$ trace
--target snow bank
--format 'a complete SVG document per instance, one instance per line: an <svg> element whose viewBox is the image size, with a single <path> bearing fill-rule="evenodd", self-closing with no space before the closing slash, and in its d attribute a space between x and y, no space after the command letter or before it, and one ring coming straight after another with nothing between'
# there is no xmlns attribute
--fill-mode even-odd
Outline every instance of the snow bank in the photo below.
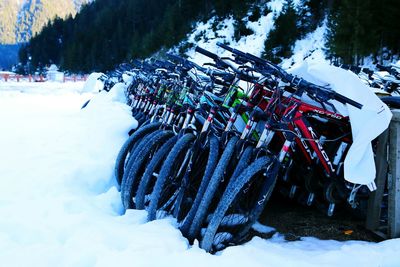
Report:
<svg viewBox="0 0 400 267"><path fill-rule="evenodd" d="M41 94L39 95L45 94L60 95L80 93L85 83L81 81L75 82L56 83L52 82L33 82L23 81L19 82L13 81L4 82L0 83L0 92L11 92L15 93L18 92L30 94Z"/></svg>
<svg viewBox="0 0 400 267"><path fill-rule="evenodd" d="M129 210L122 217L122 204L114 183L113 171L114 161L120 147L127 137L127 131L137 123L131 118L129 108L118 101L121 90L120 85L112 89L110 94L103 92L96 95L85 109L81 110L80 106L87 96L79 94L80 88L69 88L67 84L65 89L43 91L39 94L39 89L30 91L23 88L17 89L0 90L0 122L2 126L0 142L0 183L0 258L2 266L118 266L123 265L146 266L208 266L212 267L261 266L399 266L400 240L392 240L380 243L323 241L309 238L294 242L286 242L278 233L270 240L255 238L243 245L228 248L216 255L207 254L196 244L191 247L176 228L176 222L169 218L146 223L146 211ZM266 232L272 229L256 225L256 229Z"/></svg>
<svg viewBox="0 0 400 267"><path fill-rule="evenodd" d="M132 76L125 73L123 73L122 76L123 81L127 84L129 84L133 81L133 77Z"/></svg>
<svg viewBox="0 0 400 267"><path fill-rule="evenodd" d="M99 77L105 74L101 73L91 73L88 77L82 90L82 93L87 93L98 92L103 89L104 85L102 81L98 80Z"/></svg>
<svg viewBox="0 0 400 267"><path fill-rule="evenodd" d="M126 99L125 93L126 85L122 83L116 83L110 90L107 95L112 101L114 101L122 103L126 103L127 97Z"/></svg>

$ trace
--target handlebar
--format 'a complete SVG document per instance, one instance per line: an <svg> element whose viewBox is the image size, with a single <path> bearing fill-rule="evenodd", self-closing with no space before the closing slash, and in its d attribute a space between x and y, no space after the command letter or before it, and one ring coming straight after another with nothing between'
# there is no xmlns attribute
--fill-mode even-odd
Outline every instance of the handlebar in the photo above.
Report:
<svg viewBox="0 0 400 267"><path fill-rule="evenodd" d="M348 104L353 106L359 109L362 109L363 105L353 100L334 91L328 88L326 88L312 84L304 80L300 83L299 87L300 86L304 86L306 91L310 94L315 96L325 101L330 99L335 100L343 104Z"/></svg>
<svg viewBox="0 0 400 267"><path fill-rule="evenodd" d="M266 74L265 73L276 75L284 81L291 84L293 86L299 88L302 93L304 91L319 98L325 101L333 99L344 104L349 104L355 107L361 109L363 105L338 93L327 88L322 87L311 83L305 80L292 75L288 73L284 70L278 66L268 61L248 53L245 53L236 49L232 48L225 44L218 42L217 45L225 49L242 58L252 62L260 73Z"/></svg>
<svg viewBox="0 0 400 267"><path fill-rule="evenodd" d="M231 73L216 69L213 69L202 67L195 63L191 61L175 55L171 54L167 54L168 57L172 60L179 62L188 68L195 68L206 74L206 75L220 77L225 80L228 81L232 81L234 77ZM218 56L206 50L199 47L203 53L205 51L206 54L212 54L214 58Z"/></svg>
<svg viewBox="0 0 400 267"><path fill-rule="evenodd" d="M153 61L153 64L158 67L161 68L163 68L173 70L175 69L175 65L167 61L164 61L156 59L156 60Z"/></svg>
<svg viewBox="0 0 400 267"><path fill-rule="evenodd" d="M396 78L400 77L400 72L399 72L394 68L391 66L385 66L378 64L375 66L381 71L386 71L390 74L396 77Z"/></svg>
<svg viewBox="0 0 400 267"><path fill-rule="evenodd" d="M249 74L245 71L238 68L228 61L227 58L221 58L217 55L202 48L197 46L195 50L198 52L211 58L216 62L216 64L224 68L228 68L235 72L240 80L243 80L249 82L253 82L259 78Z"/></svg>
<svg viewBox="0 0 400 267"><path fill-rule="evenodd" d="M177 62L185 67L189 69L192 68L201 68L200 66L193 62L179 56L173 54L167 53L167 57L172 61Z"/></svg>
<svg viewBox="0 0 400 267"><path fill-rule="evenodd" d="M219 61L220 59L218 55L217 57L217 55L202 48L198 46L195 49L195 51L200 53L214 60L215 61Z"/></svg>

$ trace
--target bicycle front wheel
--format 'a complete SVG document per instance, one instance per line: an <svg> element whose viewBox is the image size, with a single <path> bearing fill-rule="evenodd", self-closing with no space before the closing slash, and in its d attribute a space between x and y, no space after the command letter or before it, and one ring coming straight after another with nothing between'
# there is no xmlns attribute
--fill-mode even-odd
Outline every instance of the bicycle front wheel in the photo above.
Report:
<svg viewBox="0 0 400 267"><path fill-rule="evenodd" d="M114 171L116 180L118 185L120 186L121 184L125 166L129 153L132 151L135 146L135 144L143 138L147 134L156 130L160 127L161 123L157 122L151 124L149 124L144 127L140 128L133 134L127 139L121 148L119 153L116 159L115 167Z"/></svg>
<svg viewBox="0 0 400 267"><path fill-rule="evenodd" d="M211 218L200 244L203 249L209 252L214 252L222 249L228 244L235 244L241 241L246 234L247 234L262 212L273 191L277 178L280 164L279 161L268 156L264 156L257 159L245 169L237 179L232 179L228 185L216 209Z"/></svg>
<svg viewBox="0 0 400 267"><path fill-rule="evenodd" d="M149 161L152 157L162 145L174 135L172 131L166 131L160 130L155 132L154 136L142 146L137 148L138 151L135 158L131 157L132 163L130 167L127 171L127 176L124 175L124 179L121 185L121 198L125 209L131 208L135 207L134 206L133 198L136 193L137 188L139 183L139 177L143 172Z"/></svg>
<svg viewBox="0 0 400 267"><path fill-rule="evenodd" d="M150 197L150 201L148 213L148 220L150 221L155 220L157 211L165 213L169 213L173 210L174 199L177 195L177 189L179 189L181 176L186 167L185 165L189 163L190 156L192 152L191 147L195 138L194 134L188 133L181 137L172 149L162 166L158 176L152 193ZM180 169L175 167L180 164Z"/></svg>

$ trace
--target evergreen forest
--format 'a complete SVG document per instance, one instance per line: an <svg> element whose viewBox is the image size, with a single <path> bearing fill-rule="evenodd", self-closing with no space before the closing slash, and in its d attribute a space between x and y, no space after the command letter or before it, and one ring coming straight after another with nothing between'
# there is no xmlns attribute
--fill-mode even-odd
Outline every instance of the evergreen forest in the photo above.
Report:
<svg viewBox="0 0 400 267"><path fill-rule="evenodd" d="M56 18L50 22L26 44L22 46L19 52L20 61L25 65L31 56L33 66L55 63L63 69L75 72L105 71L113 68L116 64L135 58L145 58L161 50L165 50L180 44L198 21L205 21L214 16L221 20L230 16L235 19L235 31L240 35L250 34L241 19L246 16L255 21L261 16L269 13L266 0L112 0L97 0L83 6L80 12L74 17L70 16L65 19ZM289 0L284 5L283 11L275 18L275 27L266 37L265 50L262 56L276 62L291 55L291 49L295 41L312 31L326 19L329 27L326 39L327 55L345 63L362 64L363 58L371 55L378 61L385 57L392 57L400 53L400 24L397 17L400 12L400 0L301 0L301 9ZM181 52L185 52L185 46L181 44Z"/></svg>

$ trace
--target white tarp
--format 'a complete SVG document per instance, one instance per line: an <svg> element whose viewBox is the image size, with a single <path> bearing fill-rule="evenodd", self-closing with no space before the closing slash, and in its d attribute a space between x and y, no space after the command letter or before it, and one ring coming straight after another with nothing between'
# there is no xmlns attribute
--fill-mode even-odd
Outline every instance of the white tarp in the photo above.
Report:
<svg viewBox="0 0 400 267"><path fill-rule="evenodd" d="M346 180L353 183L367 185L371 189L375 188L374 181L376 174L373 151L371 141L380 135L384 130L388 128L392 115L388 107L352 72L332 66L326 63L305 61L302 65L290 71L291 73L296 75L316 84L325 85L329 84L330 88L339 93L364 105L361 110L350 105L343 106L339 103L335 102L335 107L343 114L349 116L352 130L353 142L348 152L344 162L344 175Z"/></svg>

